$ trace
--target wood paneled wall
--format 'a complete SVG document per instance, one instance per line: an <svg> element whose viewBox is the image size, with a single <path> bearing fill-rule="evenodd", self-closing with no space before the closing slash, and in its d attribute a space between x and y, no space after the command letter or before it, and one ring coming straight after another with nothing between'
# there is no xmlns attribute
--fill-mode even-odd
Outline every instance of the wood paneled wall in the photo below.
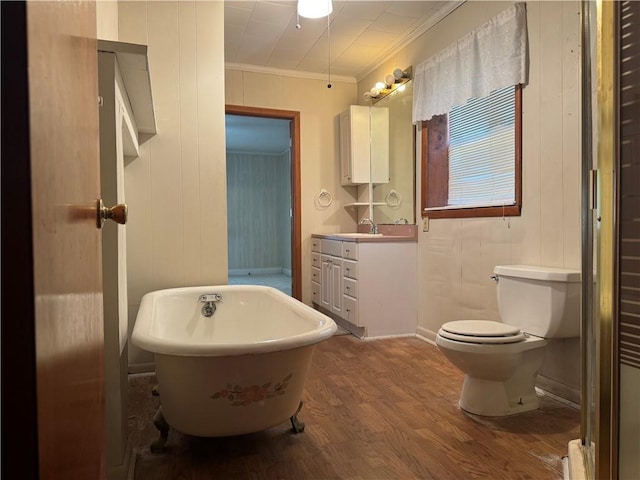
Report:
<svg viewBox="0 0 640 480"><path fill-rule="evenodd" d="M127 227L129 326L133 327L141 297L149 291L178 286L227 284L226 172L224 114L224 3L216 1L128 1L118 3L119 41L148 45L149 66L158 134L141 145L141 156L125 165L125 186L129 208L129 221ZM130 346L129 364L152 363L152 355Z"/></svg>
<svg viewBox="0 0 640 480"><path fill-rule="evenodd" d="M581 261L580 159L580 106L580 2L527 2L530 69L529 82L523 89L523 200L521 217L464 219L432 219L429 223L429 231L419 234L419 331L432 338L444 322L465 318L499 319L494 283L489 279L495 265L517 263L580 269ZM466 2L432 29L401 50L387 62L359 83L359 95L394 68L418 64L510 6L511 2ZM543 371L544 375L577 391L579 383L579 345L574 341L551 342Z"/></svg>

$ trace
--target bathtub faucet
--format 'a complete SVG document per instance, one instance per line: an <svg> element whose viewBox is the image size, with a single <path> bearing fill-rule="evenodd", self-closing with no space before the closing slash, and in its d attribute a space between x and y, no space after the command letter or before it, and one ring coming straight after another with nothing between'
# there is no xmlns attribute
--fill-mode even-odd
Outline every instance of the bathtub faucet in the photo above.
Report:
<svg viewBox="0 0 640 480"><path fill-rule="evenodd" d="M199 302L203 303L201 311L204 316L208 318L213 316L216 310L216 302L222 301L222 295L218 293L211 294L204 294L199 297Z"/></svg>

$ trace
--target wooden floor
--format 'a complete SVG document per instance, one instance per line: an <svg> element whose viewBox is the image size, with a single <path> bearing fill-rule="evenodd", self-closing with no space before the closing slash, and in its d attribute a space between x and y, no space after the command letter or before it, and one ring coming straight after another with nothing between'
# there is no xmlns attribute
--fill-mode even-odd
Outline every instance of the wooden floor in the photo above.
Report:
<svg viewBox="0 0 640 480"><path fill-rule="evenodd" d="M562 478L561 457L566 454L568 441L579 437L579 412L543 396L541 409L535 412L497 419L472 416L461 411L457 405L462 376L432 345L415 338L399 338L364 342L347 335L333 338L317 346L304 397L305 405L299 416L306 424L306 431L297 435L291 434L289 423L258 433L235 437L206 439L189 437L171 430L165 454L152 456L147 445L158 436L150 421L160 400L150 395L155 377L133 377L130 381L130 437L138 453L135 478L139 480L260 479L350 479L354 480L411 479L521 479L539 480Z"/></svg>

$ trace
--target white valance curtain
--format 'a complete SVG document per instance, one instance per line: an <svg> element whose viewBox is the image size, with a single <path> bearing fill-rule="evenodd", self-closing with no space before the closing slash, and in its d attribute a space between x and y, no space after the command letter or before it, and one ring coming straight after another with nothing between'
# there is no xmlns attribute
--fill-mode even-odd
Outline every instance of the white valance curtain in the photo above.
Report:
<svg viewBox="0 0 640 480"><path fill-rule="evenodd" d="M468 99L485 97L494 90L515 84L526 84L528 80L528 47L525 3L517 3L435 55L418 64L414 75L413 106L413 122L428 120L433 116L449 112L453 106L464 104Z"/></svg>

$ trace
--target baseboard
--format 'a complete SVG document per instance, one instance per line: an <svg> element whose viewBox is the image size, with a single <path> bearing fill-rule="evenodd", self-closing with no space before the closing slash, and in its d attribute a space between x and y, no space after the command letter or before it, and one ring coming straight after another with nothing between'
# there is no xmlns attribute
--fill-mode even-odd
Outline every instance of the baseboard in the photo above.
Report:
<svg viewBox="0 0 640 480"><path fill-rule="evenodd" d="M228 269L228 275L230 276L269 275L274 275L283 274L284 272L283 267L270 267L268 268L260 268L238 269Z"/></svg>
<svg viewBox="0 0 640 480"><path fill-rule="evenodd" d="M121 465L111 466L107 466L107 480L134 480L135 472L135 464L137 457L132 447L131 441L129 439L125 448L123 462Z"/></svg>
<svg viewBox="0 0 640 480"><path fill-rule="evenodd" d="M388 339L399 338L416 337L416 334L412 333L408 333L410 334L394 334L386 335L372 336L368 336L363 338L364 341L372 341Z"/></svg>
<svg viewBox="0 0 640 480"><path fill-rule="evenodd" d="M553 397L558 397L557 400L564 400L569 403L570 406L573 406L578 409L581 401L581 394L579 390L539 374L536 379L536 386Z"/></svg>
<svg viewBox="0 0 640 480"><path fill-rule="evenodd" d="M282 274L283 274L290 277L292 276L292 270L287 268L283 268L282 270Z"/></svg>
<svg viewBox="0 0 640 480"><path fill-rule="evenodd" d="M143 363L141 364L130 364L128 367L128 374L140 374L151 373L155 372L155 363Z"/></svg>
<svg viewBox="0 0 640 480"><path fill-rule="evenodd" d="M423 327L419 326L417 326L416 331L416 336L420 339L435 346L436 346L436 333L429 330Z"/></svg>

